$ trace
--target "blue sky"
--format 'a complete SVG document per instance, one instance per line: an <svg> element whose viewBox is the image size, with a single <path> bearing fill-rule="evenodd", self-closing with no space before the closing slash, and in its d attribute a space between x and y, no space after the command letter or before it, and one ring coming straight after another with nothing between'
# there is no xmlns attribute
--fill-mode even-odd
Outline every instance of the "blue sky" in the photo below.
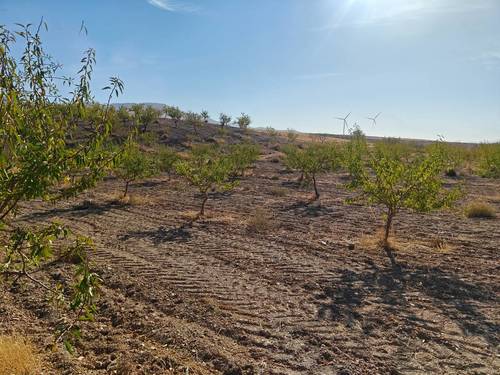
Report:
<svg viewBox="0 0 500 375"><path fill-rule="evenodd" d="M50 26L45 38L48 50L63 64L66 73L73 73L85 48L92 47L98 52L94 88L103 87L108 76L117 75L125 81L125 92L119 102L159 102L177 105L186 110L200 111L205 108L217 119L219 111L235 115L245 112L252 116L255 126L270 126L280 129L292 128L303 131L341 133L343 124L334 118L352 111L351 124L356 121L367 134L373 135L435 139L439 133L452 141L500 141L500 0L148 0L88 0L84 1L28 0L0 0L0 22L10 27L15 23L38 22L42 15ZM382 111L375 127L366 118ZM88 30L88 36L78 33L83 19ZM103 99L103 95L97 90L96 99Z"/></svg>

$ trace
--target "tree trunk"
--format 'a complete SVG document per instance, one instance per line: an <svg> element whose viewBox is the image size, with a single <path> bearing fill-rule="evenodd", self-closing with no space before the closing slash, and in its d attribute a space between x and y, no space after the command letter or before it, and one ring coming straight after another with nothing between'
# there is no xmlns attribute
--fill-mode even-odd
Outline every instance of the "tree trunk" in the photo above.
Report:
<svg viewBox="0 0 500 375"><path fill-rule="evenodd" d="M386 245L388 244L388 240L392 224L394 213L392 209L389 209L387 213L387 217L385 226L384 239L384 245Z"/></svg>
<svg viewBox="0 0 500 375"><path fill-rule="evenodd" d="M391 228L394 215L394 211L390 208L387 213L387 217L385 227L384 237L383 242L383 246L387 256L389 257L392 266L395 267L397 266L397 262L396 262L394 254L389 244L388 240Z"/></svg>
<svg viewBox="0 0 500 375"><path fill-rule="evenodd" d="M128 192L129 185L130 181L126 181L124 192L123 197L124 199L127 196Z"/></svg>
<svg viewBox="0 0 500 375"><path fill-rule="evenodd" d="M208 193L205 192L200 211L199 216L204 216L204 213L205 205L208 199Z"/></svg>
<svg viewBox="0 0 500 375"><path fill-rule="evenodd" d="M315 195L315 199L313 200L317 200L320 196L319 192L318 191L316 181L315 174L312 174L313 185L314 187Z"/></svg>

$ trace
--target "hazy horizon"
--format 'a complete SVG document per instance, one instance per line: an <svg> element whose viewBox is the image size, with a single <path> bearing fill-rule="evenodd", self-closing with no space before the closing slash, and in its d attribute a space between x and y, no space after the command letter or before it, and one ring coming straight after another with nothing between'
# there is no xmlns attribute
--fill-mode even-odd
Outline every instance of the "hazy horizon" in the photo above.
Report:
<svg viewBox="0 0 500 375"><path fill-rule="evenodd" d="M435 139L441 134L448 141L476 142L500 140L500 2L493 0L322 0L308 1L298 0L212 1L190 0L133 0L77 3L58 1L0 0L1 23L13 30L15 23L38 23L42 15L50 28L43 38L50 53L63 64L65 73L75 73L83 51L92 46L98 54L93 88L104 87L108 76L118 76L125 82L125 92L116 102L143 102L164 103L195 111L207 110L215 120L220 111L237 117L242 111L252 116L254 127L292 128L302 132L342 134L342 122L335 119L351 112L350 124L357 122L367 135L425 139ZM382 111L375 126L367 119ZM105 95L95 89L96 100L103 101ZM89 35L79 31L83 19Z"/></svg>

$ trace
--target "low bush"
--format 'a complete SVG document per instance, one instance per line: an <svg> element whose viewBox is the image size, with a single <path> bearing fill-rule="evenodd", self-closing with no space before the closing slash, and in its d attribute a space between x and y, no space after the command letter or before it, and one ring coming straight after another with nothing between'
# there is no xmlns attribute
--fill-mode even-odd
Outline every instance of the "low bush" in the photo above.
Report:
<svg viewBox="0 0 500 375"><path fill-rule="evenodd" d="M249 231L257 233L262 233L274 229L274 224L272 215L266 210L262 208L257 208L251 216L247 220L246 224Z"/></svg>
<svg viewBox="0 0 500 375"><path fill-rule="evenodd" d="M490 205L484 202L473 202L466 206L465 211L465 215L469 218L485 218L490 219L496 217L495 209Z"/></svg>

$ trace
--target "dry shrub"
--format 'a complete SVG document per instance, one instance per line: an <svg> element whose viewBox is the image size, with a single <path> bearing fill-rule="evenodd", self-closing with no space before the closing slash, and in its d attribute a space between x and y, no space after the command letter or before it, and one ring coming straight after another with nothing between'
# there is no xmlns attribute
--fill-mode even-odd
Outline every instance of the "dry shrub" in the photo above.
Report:
<svg viewBox="0 0 500 375"><path fill-rule="evenodd" d="M150 203L150 201L146 196L142 196L134 194L129 194L126 196L121 195L115 197L113 200L114 203L120 205L125 205L136 206L145 205L149 203Z"/></svg>
<svg viewBox="0 0 500 375"><path fill-rule="evenodd" d="M35 375L40 374L40 362L31 344L26 340L10 336L0 336L0 375Z"/></svg>
<svg viewBox="0 0 500 375"><path fill-rule="evenodd" d="M275 229L274 219L272 215L266 210L261 208L257 208L251 216L247 219L246 224L248 230L252 232L261 233L271 230Z"/></svg>
<svg viewBox="0 0 500 375"><path fill-rule="evenodd" d="M274 196L281 197L285 197L287 194L287 189L280 187L271 187L270 190L270 194Z"/></svg>
<svg viewBox="0 0 500 375"><path fill-rule="evenodd" d="M442 237L438 235L432 239L430 244L431 248L439 252L446 253L448 253L454 250L453 246L452 246Z"/></svg>
<svg viewBox="0 0 500 375"><path fill-rule="evenodd" d="M491 206L484 202L471 202L465 209L465 215L469 218L484 218L491 219L496 217L495 209Z"/></svg>

